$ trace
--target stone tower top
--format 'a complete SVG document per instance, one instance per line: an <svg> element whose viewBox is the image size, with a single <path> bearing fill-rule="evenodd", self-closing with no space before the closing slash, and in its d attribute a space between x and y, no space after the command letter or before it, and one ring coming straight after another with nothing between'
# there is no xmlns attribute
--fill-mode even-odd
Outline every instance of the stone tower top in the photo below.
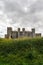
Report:
<svg viewBox="0 0 43 65"><path fill-rule="evenodd" d="M8 36L10 33L11 35L12 27L7 27L7 32Z"/></svg>
<svg viewBox="0 0 43 65"><path fill-rule="evenodd" d="M22 28L22 31L25 31L25 28Z"/></svg>
<svg viewBox="0 0 43 65"><path fill-rule="evenodd" d="M7 27L7 30L12 30L12 27Z"/></svg>
<svg viewBox="0 0 43 65"><path fill-rule="evenodd" d="M35 28L32 28L32 32L35 32Z"/></svg>
<svg viewBox="0 0 43 65"><path fill-rule="evenodd" d="M35 28L31 28L33 29L30 31L26 31L25 28L22 28L22 32L19 27L17 31L13 31L12 28L13 27L7 27L7 35L6 33L5 38L14 38L27 37L41 37L41 33L35 33ZM12 34L12 32L13 32L13 33Z"/></svg>
<svg viewBox="0 0 43 65"><path fill-rule="evenodd" d="M18 31L20 31L20 28L18 28Z"/></svg>

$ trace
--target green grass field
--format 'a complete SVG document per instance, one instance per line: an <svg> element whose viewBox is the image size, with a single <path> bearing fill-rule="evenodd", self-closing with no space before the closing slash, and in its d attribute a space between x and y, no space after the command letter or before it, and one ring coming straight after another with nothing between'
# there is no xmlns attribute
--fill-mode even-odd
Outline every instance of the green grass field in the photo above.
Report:
<svg viewBox="0 0 43 65"><path fill-rule="evenodd" d="M19 39L0 39L0 65L43 65L43 38L21 38Z"/></svg>

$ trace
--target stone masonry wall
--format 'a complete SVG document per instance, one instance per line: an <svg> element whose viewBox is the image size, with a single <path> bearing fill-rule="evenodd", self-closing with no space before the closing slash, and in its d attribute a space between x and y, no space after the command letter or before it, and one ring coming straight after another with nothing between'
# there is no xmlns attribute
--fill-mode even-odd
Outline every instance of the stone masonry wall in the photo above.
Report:
<svg viewBox="0 0 43 65"><path fill-rule="evenodd" d="M36 34L35 32L35 28L34 28L30 31L25 31L25 27L24 29L23 27L21 32L19 27L18 30L19 31L12 31L12 28L11 27L7 27L7 34L5 34L5 38L14 38L27 37L35 37L40 36L41 38L41 33L39 34L40 33Z"/></svg>

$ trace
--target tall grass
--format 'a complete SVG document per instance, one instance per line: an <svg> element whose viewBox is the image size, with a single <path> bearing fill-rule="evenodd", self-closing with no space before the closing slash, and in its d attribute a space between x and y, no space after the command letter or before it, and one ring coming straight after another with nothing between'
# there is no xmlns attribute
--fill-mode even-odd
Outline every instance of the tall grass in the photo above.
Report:
<svg viewBox="0 0 43 65"><path fill-rule="evenodd" d="M43 65L43 38L19 38L17 39L0 39L0 65Z"/></svg>

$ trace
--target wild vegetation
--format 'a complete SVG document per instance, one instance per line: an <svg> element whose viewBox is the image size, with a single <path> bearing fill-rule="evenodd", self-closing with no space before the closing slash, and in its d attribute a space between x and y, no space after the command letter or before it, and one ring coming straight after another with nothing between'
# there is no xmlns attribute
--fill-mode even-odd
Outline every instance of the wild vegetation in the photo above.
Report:
<svg viewBox="0 0 43 65"><path fill-rule="evenodd" d="M43 65L43 38L21 38L19 39L0 39L0 65Z"/></svg>

